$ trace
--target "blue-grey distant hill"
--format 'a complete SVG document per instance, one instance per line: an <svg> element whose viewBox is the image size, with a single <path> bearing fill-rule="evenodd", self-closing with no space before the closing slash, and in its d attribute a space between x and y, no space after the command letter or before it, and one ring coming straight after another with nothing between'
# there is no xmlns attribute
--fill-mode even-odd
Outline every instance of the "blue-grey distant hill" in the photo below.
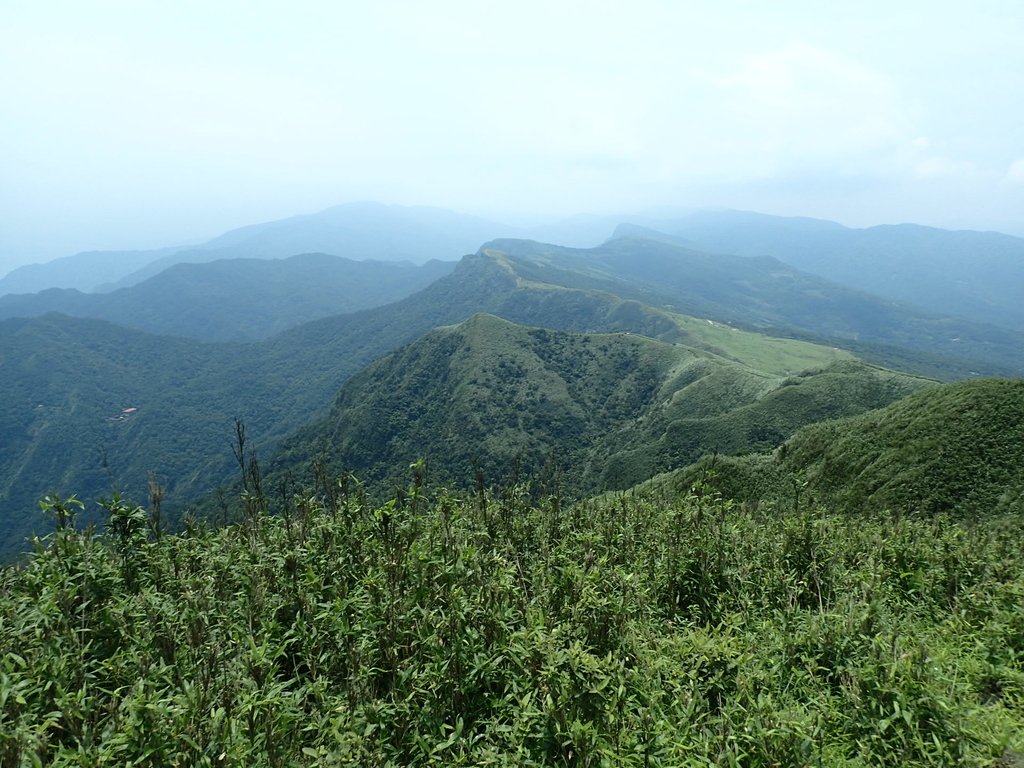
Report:
<svg viewBox="0 0 1024 768"><path fill-rule="evenodd" d="M126 275L157 259L181 251L180 246L155 250L105 251L89 251L59 258L45 263L24 265L13 270L0 279L0 295L11 294L28 294L52 288L74 288L84 291L94 290L99 285L117 280Z"/></svg>
<svg viewBox="0 0 1024 768"><path fill-rule="evenodd" d="M162 256L106 288L123 287L150 277L177 262L200 262L226 258L280 258L306 252L322 252L356 260L405 261L420 264L434 259L454 261L473 251L494 232L508 230L506 226L492 221L439 208L394 206L365 202L337 206L312 214L295 216L276 221L251 225L230 231L203 244L201 248Z"/></svg>
<svg viewBox="0 0 1024 768"><path fill-rule="evenodd" d="M804 218L788 218L738 211L702 211L649 226L676 237L696 249L748 256L772 256L787 264L853 288L916 305L934 312L1024 330L1024 239L994 232L953 231L909 224L852 229L834 222ZM636 229L626 225L615 234L637 234Z"/></svg>
<svg viewBox="0 0 1024 768"><path fill-rule="evenodd" d="M93 251L16 269L0 280L0 295L15 293L33 293L51 288L72 288L85 292L105 292L139 283L178 263L202 263L218 260L248 258L282 258L305 253L325 253L355 260L406 261L419 265L434 259L454 261L476 250L480 243L498 236L511 234L514 228L476 217L437 208L392 206L366 202L336 206L319 212L235 229L202 244L146 251Z"/></svg>
<svg viewBox="0 0 1024 768"><path fill-rule="evenodd" d="M654 226L665 218L656 212L644 214L584 214L527 225L510 225L438 208L391 206L369 201L335 206L316 213L241 227L202 243L151 250L85 252L47 262L19 267L0 279L0 294L30 294L53 288L103 293L140 283L175 264L246 258L282 258L303 253L326 253L356 260L407 261L418 264L437 259L454 261L476 250L480 243L501 237L524 237L576 247L590 247L605 241L623 220Z"/></svg>
<svg viewBox="0 0 1024 768"><path fill-rule="evenodd" d="M452 271L455 262L433 260L418 266L407 262L357 261L321 253L307 253L283 259L232 259L197 264L179 263L140 283L106 293L85 293L72 289L51 289L37 293L0 296L0 319L12 317L36 317L54 311L73 316L106 320L134 329L211 341L240 341L261 339L308 321L337 314L362 310L396 301L419 290Z"/></svg>

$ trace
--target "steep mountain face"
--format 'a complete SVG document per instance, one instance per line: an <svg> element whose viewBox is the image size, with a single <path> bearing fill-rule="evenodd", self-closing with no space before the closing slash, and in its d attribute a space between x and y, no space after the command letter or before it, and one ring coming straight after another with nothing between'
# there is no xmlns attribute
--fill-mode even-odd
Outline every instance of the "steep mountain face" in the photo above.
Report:
<svg viewBox="0 0 1024 768"><path fill-rule="evenodd" d="M594 249L573 249L519 240L500 240L485 245L482 251L503 254L523 279L609 291L659 306L670 305L687 314L706 317L778 336L801 336L842 346L878 363L948 379L980 374L1012 375L1024 372L1024 333L924 311L847 288L793 268L769 257L749 258L696 251L655 237L620 237Z"/></svg>
<svg viewBox="0 0 1024 768"><path fill-rule="evenodd" d="M707 450L738 451L777 445L803 423L880 406L927 385L925 381L848 361L791 378L767 373L683 345L669 344L633 334L573 334L516 325L489 315L478 315L459 325L437 330L366 368L343 387L330 414L286 441L271 465L276 473L307 470L312 459L325 456L336 470L352 471L374 488L403 480L402 472L411 462L426 458L436 481L466 485L479 470L490 482L506 480L517 472L530 476L546 468L560 472L565 487L579 493L630 486L659 471L690 462Z"/></svg>
<svg viewBox="0 0 1024 768"><path fill-rule="evenodd" d="M735 211L697 213L658 225L659 229L686 239L693 248L749 256L772 256L792 266L847 286L914 305L935 313L957 315L977 322L991 323L1020 331L1024 330L1024 310L1019 299L1024 293L1024 239L993 232L951 231L908 224L855 229L819 220L775 217Z"/></svg>
<svg viewBox="0 0 1024 768"><path fill-rule="evenodd" d="M991 379L932 387L877 411L803 428L773 454L716 459L714 483L727 495L746 500L765 500L788 504L794 503L796 490L802 489L805 503L809 494L845 511L890 510L927 513L948 512L966 515L1024 511L1024 380ZM660 481L685 487L713 463L706 461Z"/></svg>
<svg viewBox="0 0 1024 768"><path fill-rule="evenodd" d="M209 341L243 341L260 339L311 320L386 304L416 292L454 268L453 262L432 261L418 267L406 262L355 261L325 254L308 253L283 259L236 259L197 264L177 264L136 285L100 295L54 289L35 294L19 294L0 297L0 318L39 316L55 310L76 317L89 317L159 334L184 336Z"/></svg>

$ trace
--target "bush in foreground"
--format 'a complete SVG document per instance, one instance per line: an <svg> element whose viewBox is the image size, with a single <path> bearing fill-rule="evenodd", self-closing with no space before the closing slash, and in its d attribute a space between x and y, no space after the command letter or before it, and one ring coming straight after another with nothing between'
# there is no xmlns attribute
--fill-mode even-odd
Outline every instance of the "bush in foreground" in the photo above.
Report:
<svg viewBox="0 0 1024 768"><path fill-rule="evenodd" d="M74 531L72 503L47 500L61 524L24 565L0 572L0 765L555 765L674 766L697 765L1013 765L1024 745L1024 523L1014 516L959 523L943 518L851 517L818 509L742 512L726 501L697 493L670 499L625 495L563 509L557 497L532 498L523 488L459 497L413 491L376 507L345 479L312 496L289 497L281 515L268 516L252 503L243 523L216 529L192 523L179 536L154 533L143 512L116 499L107 504L112 523L104 534Z"/></svg>

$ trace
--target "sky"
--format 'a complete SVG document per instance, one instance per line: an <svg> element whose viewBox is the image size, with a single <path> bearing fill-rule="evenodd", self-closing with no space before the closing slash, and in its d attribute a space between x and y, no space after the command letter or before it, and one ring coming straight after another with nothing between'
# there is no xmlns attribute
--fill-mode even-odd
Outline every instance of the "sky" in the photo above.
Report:
<svg viewBox="0 0 1024 768"><path fill-rule="evenodd" d="M3 0L0 11L0 272L84 250L147 248L204 240L229 229L360 200L444 207L515 223L584 212L625 214L656 208L733 208L833 219L853 227L909 221L937 226L1024 232L1024 6L1017 0L834 3L786 1L526 0L377 0L373 3L288 1Z"/></svg>

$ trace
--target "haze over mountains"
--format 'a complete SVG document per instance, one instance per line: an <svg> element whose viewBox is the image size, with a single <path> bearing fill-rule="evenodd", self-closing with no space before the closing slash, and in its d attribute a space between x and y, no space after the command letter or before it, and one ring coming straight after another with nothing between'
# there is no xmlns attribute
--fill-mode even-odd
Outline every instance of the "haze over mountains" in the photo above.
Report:
<svg viewBox="0 0 1024 768"><path fill-rule="evenodd" d="M199 245L146 251L81 253L50 262L18 268L0 279L0 295L34 293L51 288L72 288L85 292L107 292L139 283L176 264L245 258L278 259L306 253L324 253L352 260L408 261L418 265L433 259L453 261L477 250L481 243L500 238L528 239L574 247L595 247L608 239L634 235L670 240L710 255L771 256L790 266L840 285L935 312L1024 331L1024 313L1016 298L1024 293L1024 239L994 232L950 231L908 224L854 229L826 220L772 216L740 211L697 211L669 217L663 213L581 216L532 227L511 226L437 208L389 206L372 203L351 203L315 213L238 228Z"/></svg>
<svg viewBox="0 0 1024 768"><path fill-rule="evenodd" d="M654 228L681 238L691 247L713 252L750 256L771 256L797 268L853 288L938 311L1020 330L1024 329L1024 312L1019 299L1024 293L1024 239L995 232L953 231L907 224L854 229L818 219L775 217L745 211L696 212L677 219L658 222ZM616 234L635 231L625 224Z"/></svg>
<svg viewBox="0 0 1024 768"><path fill-rule="evenodd" d="M203 263L216 260L247 258L285 258L304 253L325 253L355 260L404 261L420 264L434 259L453 261L476 250L481 242L500 236L532 236L573 245L595 245L610 234L618 219L581 216L548 225L524 229L438 208L390 206L366 202L340 205L318 212L238 228L200 244L146 251L95 251L76 254L45 263L19 267L0 279L0 294L33 293L51 288L72 288L85 292L106 292L136 284L177 263Z"/></svg>
<svg viewBox="0 0 1024 768"><path fill-rule="evenodd" d="M575 494L625 487L714 451L733 453L776 447L800 426L881 406L935 380L1024 373L1024 333L1014 328L1007 286L1014 278L1013 238L929 230L928 241L945 243L945 259L975 251L977 264L1002 265L978 272L970 292L1003 326L957 316L928 292L916 293L917 304L875 294L789 265L781 234L775 256L713 253L730 232L738 245L776 242L727 223L735 219L805 238L801 258L812 268L807 232L862 239L863 233L826 222L779 220L742 214L712 214L620 225L613 238L587 249L513 238L480 238L464 257L452 249L490 224L433 210L349 205L320 214L243 228L187 253L162 251L107 294L56 289L0 298L0 387L8 394L0 411L0 529L8 552L39 524L34 501L50 491L94 499L115 489L144 500L150 471L165 486L167 505L178 510L231 479L237 470L229 445L236 417L246 422L251 448L277 472L303 472L318 454L385 490L412 460L429 457L437 477L458 484L477 467L496 479L512 461L530 472L557 465ZM910 227L871 250L871 259L899 264L921 233ZM579 236L612 223L594 216L564 225ZM302 253L285 256L289 249L310 245L350 248L350 254ZM983 291L986 275L1001 277Z"/></svg>
<svg viewBox="0 0 1024 768"><path fill-rule="evenodd" d="M281 259L223 259L202 263L177 263L136 284L102 293L83 293L75 289L49 289L36 294L11 294L0 297L0 318L37 316L51 312L107 320L124 326L160 334L180 335L207 341L256 340L311 320L388 303L418 290L451 271L454 262L433 260L416 267L408 262L357 261L320 253L306 253Z"/></svg>

